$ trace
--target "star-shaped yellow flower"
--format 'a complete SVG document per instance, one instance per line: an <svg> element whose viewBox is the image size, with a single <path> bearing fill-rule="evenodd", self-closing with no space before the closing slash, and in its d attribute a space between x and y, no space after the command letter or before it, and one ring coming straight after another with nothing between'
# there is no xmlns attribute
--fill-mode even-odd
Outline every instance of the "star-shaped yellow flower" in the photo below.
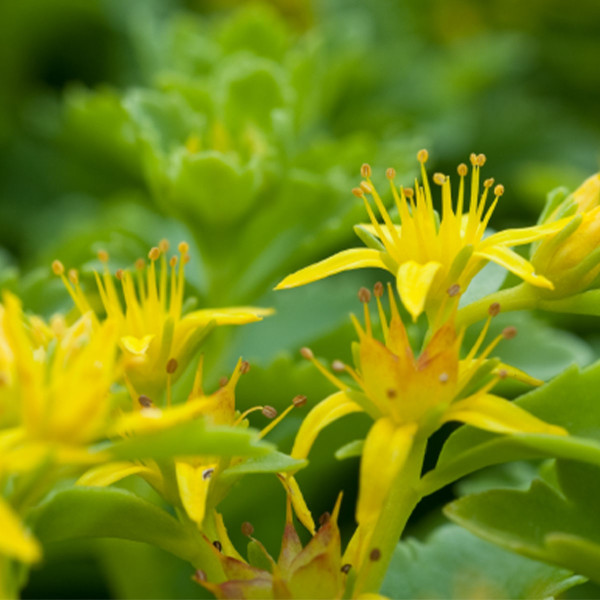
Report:
<svg viewBox="0 0 600 600"><path fill-rule="evenodd" d="M533 285L551 289L553 284L546 278L536 273L532 264L509 248L529 243L561 230L567 220L521 229L510 229L485 237L486 229L499 198L505 192L502 185L494 187L494 200L486 207L488 194L494 183L493 179L484 180L483 191L480 195L480 171L486 156L471 154L472 167L470 195L467 203L465 199L465 177L469 169L464 163L458 166L460 180L457 203L453 207L450 177L437 172L432 180L442 188L442 209L440 218L434 209L433 199L425 166L428 156L424 149L417 154L421 164L422 184L416 182L415 190L399 188L394 183L395 171L388 168L387 175L400 221L397 225L392 219L371 179L371 168L364 164L361 171L364 181L352 192L364 201L371 225L356 226L356 232L369 247L345 250L322 261L293 273L280 282L275 289L293 288L343 271L367 267L378 267L391 272L396 278L397 290L405 307L415 320L425 310L430 318L435 315L447 289L457 283L463 291L482 267L489 261L497 263ZM380 223L368 197L371 197L383 221Z"/></svg>

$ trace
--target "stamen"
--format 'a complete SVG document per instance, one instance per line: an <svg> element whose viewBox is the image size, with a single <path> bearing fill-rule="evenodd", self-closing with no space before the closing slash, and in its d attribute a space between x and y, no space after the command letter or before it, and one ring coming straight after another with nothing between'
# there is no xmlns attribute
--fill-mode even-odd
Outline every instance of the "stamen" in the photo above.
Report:
<svg viewBox="0 0 600 600"><path fill-rule="evenodd" d="M439 378L440 383L444 384L448 382L449 378L449 377L448 373L444 372L440 374L438 380Z"/></svg>
<svg viewBox="0 0 600 600"><path fill-rule="evenodd" d="M166 372L169 374L174 374L178 367L178 363L176 359L175 358L171 358L167 363L166 368Z"/></svg>
<svg viewBox="0 0 600 600"><path fill-rule="evenodd" d="M331 518L331 514L330 513L326 511L319 517L319 526L323 526L329 522Z"/></svg>
<svg viewBox="0 0 600 600"><path fill-rule="evenodd" d="M58 260L54 260L52 263L52 270L55 275L59 276L63 275L65 270L64 266L62 262Z"/></svg>
<svg viewBox="0 0 600 600"><path fill-rule="evenodd" d="M117 269L115 273L115 278L116 276L117 280L122 281L123 279L124 273L123 269L119 268L120 269Z"/></svg>
<svg viewBox="0 0 600 600"><path fill-rule="evenodd" d="M254 532L254 528L252 524L248 522L243 522L241 526L241 531L243 536L250 537Z"/></svg>
<svg viewBox="0 0 600 600"><path fill-rule="evenodd" d="M417 159L420 163L424 164L428 159L428 151L425 149L421 149L417 154Z"/></svg>
<svg viewBox="0 0 600 600"><path fill-rule="evenodd" d="M371 561L375 562L378 561L381 557L381 552L378 548L374 548L370 553L369 557Z"/></svg>
<svg viewBox="0 0 600 600"><path fill-rule="evenodd" d="M97 253L98 259L103 263L107 263L109 260L109 255L107 251L105 250L99 250Z"/></svg>
<svg viewBox="0 0 600 600"><path fill-rule="evenodd" d="M68 278L70 282L74 285L77 285L79 282L78 271L75 269L70 269L68 272Z"/></svg>
<svg viewBox="0 0 600 600"><path fill-rule="evenodd" d="M362 189L358 187L356 187L352 189L353 196L354 194L357 198L361 198L361 200L364 196L364 193Z"/></svg>
<svg viewBox="0 0 600 600"><path fill-rule="evenodd" d="M148 258L152 261L156 261L159 258L161 253L159 248L157 247L152 247L148 254Z"/></svg>
<svg viewBox="0 0 600 600"><path fill-rule="evenodd" d="M331 365L332 370L333 370L337 372L344 372L346 368L346 366L342 361L338 360L334 360Z"/></svg>
<svg viewBox="0 0 600 600"><path fill-rule="evenodd" d="M389 399L393 399L397 397L397 392L395 389L391 388L387 390L386 391L386 395Z"/></svg>
<svg viewBox="0 0 600 600"><path fill-rule="evenodd" d="M447 291L447 295L452 298L455 297L460 294L461 288L462 287L458 284L454 284L449 287Z"/></svg>
<svg viewBox="0 0 600 600"><path fill-rule="evenodd" d="M433 176L433 181L438 185L442 186L446 182L447 178L444 174L440 173L435 173Z"/></svg>
<svg viewBox="0 0 600 600"><path fill-rule="evenodd" d="M207 577L206 573L202 570L201 569L197 569L193 575L193 579L198 582L205 582L207 581Z"/></svg>
<svg viewBox="0 0 600 600"><path fill-rule="evenodd" d="M265 405L262 410L262 414L266 417L270 419L274 419L277 415L277 410L273 407L269 405Z"/></svg>
<svg viewBox="0 0 600 600"><path fill-rule="evenodd" d="M220 552L222 551L222 544L217 540L216 540L212 543L215 548Z"/></svg>
<svg viewBox="0 0 600 600"><path fill-rule="evenodd" d="M314 359L314 355L311 349L307 347L304 347L300 349L300 353L302 357L308 360L312 360Z"/></svg>
<svg viewBox="0 0 600 600"><path fill-rule="evenodd" d="M166 253L169 250L170 244L168 240L166 239L162 239L159 243L159 248L162 254Z"/></svg>
<svg viewBox="0 0 600 600"><path fill-rule="evenodd" d="M507 340L513 339L517 334L518 333L517 328L513 326L509 326L504 329L502 333L502 337Z"/></svg>
<svg viewBox="0 0 600 600"><path fill-rule="evenodd" d="M138 400L139 404L144 408L149 408L153 407L153 403L151 399L148 396L144 395L139 395Z"/></svg>
<svg viewBox="0 0 600 600"><path fill-rule="evenodd" d="M229 380L230 379L226 376L224 376L219 379L219 385L221 388L226 386L228 384Z"/></svg>
<svg viewBox="0 0 600 600"><path fill-rule="evenodd" d="M495 302L491 304L490 305L488 309L488 314L493 317L497 316L500 313L501 307L500 303L496 302Z"/></svg>
<svg viewBox="0 0 600 600"><path fill-rule="evenodd" d="M189 251L189 244L183 241L178 244L178 251L179 251L181 255L186 255Z"/></svg>
<svg viewBox="0 0 600 600"><path fill-rule="evenodd" d="M372 194L373 189L369 183L365 181L362 181L360 184L360 188L362 189L364 193L368 194Z"/></svg>
<svg viewBox="0 0 600 600"><path fill-rule="evenodd" d="M145 261L143 258L139 258L135 261L134 265L136 269L136 270L140 271L144 269L146 265Z"/></svg>
<svg viewBox="0 0 600 600"><path fill-rule="evenodd" d="M396 173L395 169L391 168L388 168L386 171L386 177L390 180L391 180L395 179L396 175Z"/></svg>
<svg viewBox="0 0 600 600"><path fill-rule="evenodd" d="M206 469L202 472L202 479L206 481L207 480L211 478L214 473L215 469L211 467Z"/></svg>
<svg viewBox="0 0 600 600"><path fill-rule="evenodd" d="M248 361L244 360L243 360L240 365L240 369L239 370L241 375L248 373L250 369L250 364Z"/></svg>
<svg viewBox="0 0 600 600"><path fill-rule="evenodd" d="M365 326L367 334L370 336L372 335L372 331L370 315L368 304L371 298L371 293L366 287L360 287L358 294L359 302L363 303L364 311Z"/></svg>
<svg viewBox="0 0 600 600"><path fill-rule="evenodd" d="M498 184L494 189L494 192L495 196L499 197L503 195L505 191L504 187L502 184Z"/></svg>
<svg viewBox="0 0 600 600"><path fill-rule="evenodd" d="M307 397L304 395L296 395L292 400L293 405L296 407L300 407L304 406L307 402Z"/></svg>
<svg viewBox="0 0 600 600"><path fill-rule="evenodd" d="M322 365L314 356L313 352L307 347L303 347L300 351L301 355L306 359L311 361L316 368L331 382L342 391L347 389L349 387L345 384Z"/></svg>
<svg viewBox="0 0 600 600"><path fill-rule="evenodd" d="M347 563L343 565L340 570L345 574L348 574L352 567L353 566L349 563Z"/></svg>
<svg viewBox="0 0 600 600"><path fill-rule="evenodd" d="M361 176L366 179L371 177L372 173L372 171L371 167L368 163L364 163L361 167Z"/></svg>

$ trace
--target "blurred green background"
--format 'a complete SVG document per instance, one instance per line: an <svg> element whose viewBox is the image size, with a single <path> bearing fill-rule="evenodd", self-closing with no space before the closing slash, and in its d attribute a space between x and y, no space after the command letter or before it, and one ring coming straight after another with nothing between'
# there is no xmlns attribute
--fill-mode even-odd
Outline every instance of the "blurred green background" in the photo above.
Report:
<svg viewBox="0 0 600 600"><path fill-rule="evenodd" d="M309 344L320 357L350 359L349 312L357 309L356 290L382 277L376 273L350 273L297 290L274 293L270 289L288 272L354 244L352 225L365 219L361 205L351 194L363 162L371 163L379 180L390 165L408 185L416 174L416 150L430 149L431 170L451 173L473 150L489 156L485 172L507 187L492 224L496 228L534 223L549 191L560 185L572 189L598 168L600 155L600 67L600 2L578 0L567 8L561 0L368 0L282 0L263 3L237 0L1 0L0 17L0 285L18 291L29 309L47 316L71 306L61 284L51 277L49 266L54 257L89 274L97 266L95 251L108 249L112 268L128 266L162 238L190 241L189 291L202 307L247 303L276 307L278 314L262 323L217 333L208 345L209 382L217 382L241 353L254 367L239 387L239 407L268 403L282 409L296 393L306 393L312 405L332 390L298 357L297 348ZM25 594L31 597L202 597L202 590L190 582L189 567L155 550L126 542L103 541L47 549L46 565L34 572ZM519 348L502 356L541 377L550 378L571 362L590 363L600 343L597 325L582 318L555 318L514 316L524 334ZM358 460L335 461L333 451L366 431L368 421L355 416L333 426L317 444L310 470L299 475L315 515L331 508L339 489L346 489L343 527L350 528ZM236 538L240 522L250 520L269 549L276 550L283 514L283 491L274 478L256 477L222 506ZM425 531L436 522L439 506L453 496L450 490L424 504L413 522ZM288 451L301 415L294 415L273 433L272 439Z"/></svg>

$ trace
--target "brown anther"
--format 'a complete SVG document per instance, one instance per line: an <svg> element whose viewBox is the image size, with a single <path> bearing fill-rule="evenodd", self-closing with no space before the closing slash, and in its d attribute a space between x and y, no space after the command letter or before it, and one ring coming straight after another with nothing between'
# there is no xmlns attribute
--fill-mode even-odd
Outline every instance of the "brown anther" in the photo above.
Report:
<svg viewBox="0 0 600 600"><path fill-rule="evenodd" d="M374 548L370 553L369 557L371 561L378 561L381 557L381 552L378 548Z"/></svg>
<svg viewBox="0 0 600 600"><path fill-rule="evenodd" d="M254 528L252 524L248 522L243 522L241 526L241 531L243 535L248 537L252 535L254 532Z"/></svg>
<svg viewBox="0 0 600 600"><path fill-rule="evenodd" d="M367 178L371 177L372 173L372 171L371 167L368 163L364 163L361 167L360 172L362 177Z"/></svg>
<svg viewBox="0 0 600 600"><path fill-rule="evenodd" d="M172 256L170 259L169 263L171 267L175 267L178 261L178 257L176 256Z"/></svg>
<svg viewBox="0 0 600 600"><path fill-rule="evenodd" d="M170 358L167 363L166 366L166 372L169 374L174 374L178 367L178 361L174 358Z"/></svg>
<svg viewBox="0 0 600 600"><path fill-rule="evenodd" d="M458 165L457 170L458 174L462 177L466 176L468 172L468 168L466 164L464 163L462 163Z"/></svg>
<svg viewBox="0 0 600 600"><path fill-rule="evenodd" d="M438 185L443 185L446 181L446 176L442 173L435 173L433 176L433 181Z"/></svg>
<svg viewBox="0 0 600 600"><path fill-rule="evenodd" d="M216 540L212 543L215 548L220 552L222 551L222 545L220 541Z"/></svg>
<svg viewBox="0 0 600 600"><path fill-rule="evenodd" d="M371 297L371 292L365 287L361 287L358 292L358 298L361 303L367 303L370 301Z"/></svg>
<svg viewBox="0 0 600 600"><path fill-rule="evenodd" d="M76 269L70 269L68 272L68 276L69 280L72 284L77 285L79 281L78 272Z"/></svg>
<svg viewBox="0 0 600 600"><path fill-rule="evenodd" d="M345 370L345 364L341 361L336 359L332 362L331 366L332 370L333 370L337 372L344 372Z"/></svg>
<svg viewBox="0 0 600 600"><path fill-rule="evenodd" d="M497 374L500 379L505 379L508 375L508 373L506 369L500 369Z"/></svg>
<svg viewBox="0 0 600 600"><path fill-rule="evenodd" d="M383 296L384 292L384 287L382 283L383 282L376 282L373 289L375 297L377 298L381 298Z"/></svg>
<svg viewBox="0 0 600 600"><path fill-rule="evenodd" d="M150 408L154 405L152 401L148 396L144 395L139 395L138 400L139 404L144 408Z"/></svg>
<svg viewBox="0 0 600 600"><path fill-rule="evenodd" d="M356 187L352 189L353 196L354 195L359 198L361 198L365 195L364 194L363 190L359 187Z"/></svg>
<svg viewBox="0 0 600 600"><path fill-rule="evenodd" d="M343 565L340 570L345 574L348 574L352 566L350 563L347 563Z"/></svg>
<svg viewBox="0 0 600 600"><path fill-rule="evenodd" d="M98 258L101 262L106 263L107 263L109 259L109 255L107 251L105 250L99 250L97 253Z"/></svg>
<svg viewBox="0 0 600 600"><path fill-rule="evenodd" d="M219 385L220 387L224 387L228 384L229 378L225 376L219 379Z"/></svg>
<svg viewBox="0 0 600 600"><path fill-rule="evenodd" d="M160 249L157 247L152 247L148 254L148 258L153 261L156 261L160 256Z"/></svg>
<svg viewBox="0 0 600 600"><path fill-rule="evenodd" d="M170 245L169 241L166 239L162 239L159 243L158 247L162 253L166 253L169 249Z"/></svg>
<svg viewBox="0 0 600 600"><path fill-rule="evenodd" d="M458 295L460 293L461 289L459 284L453 284L447 289L447 293L450 297L454 297Z"/></svg>
<svg viewBox="0 0 600 600"><path fill-rule="evenodd" d="M299 394L295 396L292 400L292 404L296 407L300 407L304 406L307 402L307 397L304 395Z"/></svg>
<svg viewBox="0 0 600 600"><path fill-rule="evenodd" d="M494 180L493 178L489 178L485 180L483 185L484 185L485 188L491 188L494 182Z"/></svg>
<svg viewBox="0 0 600 600"><path fill-rule="evenodd" d="M62 262L58 260L54 260L52 263L51 267L54 274L58 276L62 275L64 272L64 266Z"/></svg>
<svg viewBox="0 0 600 600"><path fill-rule="evenodd" d="M178 251L183 255L187 254L189 250L189 244L186 242L183 241L178 244Z"/></svg>
<svg viewBox="0 0 600 600"><path fill-rule="evenodd" d="M504 193L505 189L503 185L502 184L498 184L494 189L494 194L497 196L502 196Z"/></svg>
<svg viewBox="0 0 600 600"><path fill-rule="evenodd" d="M189 254L186 254L182 256L182 264L187 264L190 262L191 258Z"/></svg>
<svg viewBox="0 0 600 600"><path fill-rule="evenodd" d="M410 199L414 197L414 192L413 188L408 187L403 189L403 192L406 198Z"/></svg>
<svg viewBox="0 0 600 600"><path fill-rule="evenodd" d="M326 511L319 518L319 525L322 526L326 524L330 521L331 517L330 513Z"/></svg>
<svg viewBox="0 0 600 600"><path fill-rule="evenodd" d="M140 258L135 261L135 265L134 265L137 270L142 270L145 268L146 264L144 259L142 258Z"/></svg>
<svg viewBox="0 0 600 600"><path fill-rule="evenodd" d="M500 303L496 302L493 302L488 308L488 313L491 317L495 317L496 316L500 313L501 307Z"/></svg>
<svg viewBox="0 0 600 600"><path fill-rule="evenodd" d="M391 388L387 390L386 389L386 394L389 399L392 399L396 397L397 396L397 392L395 389Z"/></svg>
<svg viewBox="0 0 600 600"><path fill-rule="evenodd" d="M206 573L202 570L201 569L197 569L193 575L193 579L198 582L203 582L207 581L207 577Z"/></svg>
<svg viewBox="0 0 600 600"><path fill-rule="evenodd" d="M506 327L502 332L502 335L505 339L509 340L514 338L517 334L517 328L513 326L508 326L510 327Z"/></svg>
<svg viewBox="0 0 600 600"><path fill-rule="evenodd" d="M426 149L422 149L418 151L417 156L417 160L421 163L425 163L428 159L429 155L427 150Z"/></svg>
<svg viewBox="0 0 600 600"><path fill-rule="evenodd" d="M119 268L115 273L115 277L119 280L122 280L123 276L123 269Z"/></svg>
<svg viewBox="0 0 600 600"><path fill-rule="evenodd" d="M300 353L302 357L308 360L312 360L314 357L314 355L311 349L307 347L303 347L300 349Z"/></svg>
<svg viewBox="0 0 600 600"><path fill-rule="evenodd" d="M248 361L244 360L243 360L240 365L240 374L245 374L249 372L250 368L250 364Z"/></svg>
<svg viewBox="0 0 600 600"><path fill-rule="evenodd" d="M373 193L372 192L372 189L368 182L364 181L363 180L360 184L360 188L362 189L364 193L369 194Z"/></svg>
<svg viewBox="0 0 600 600"><path fill-rule="evenodd" d="M444 384L448 382L449 378L449 377L448 373L444 372L440 374L438 378L440 383Z"/></svg>
<svg viewBox="0 0 600 600"><path fill-rule="evenodd" d="M392 180L396 177L396 173L395 169L391 168L388 168L386 171L386 177L390 180Z"/></svg>
<svg viewBox="0 0 600 600"><path fill-rule="evenodd" d="M202 471L202 479L206 481L207 480L211 478L214 473L215 469L213 468L208 468Z"/></svg>
<svg viewBox="0 0 600 600"><path fill-rule="evenodd" d="M277 414L277 410L274 407L269 405L265 405L261 411L264 416L270 419L272 419L276 417L278 413Z"/></svg>

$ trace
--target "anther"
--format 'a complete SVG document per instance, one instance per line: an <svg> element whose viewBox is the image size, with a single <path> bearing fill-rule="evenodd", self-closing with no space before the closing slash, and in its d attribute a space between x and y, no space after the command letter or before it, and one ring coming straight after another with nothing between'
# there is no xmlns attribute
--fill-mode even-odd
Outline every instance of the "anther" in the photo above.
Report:
<svg viewBox="0 0 600 600"><path fill-rule="evenodd" d="M141 406L145 408L149 408L153 406L153 402L152 401L148 396L144 395L140 395L138 398L138 401Z"/></svg>
<svg viewBox="0 0 600 600"><path fill-rule="evenodd" d="M148 258L153 261L157 260L160 256L160 249L157 247L152 247L148 254Z"/></svg>
<svg viewBox="0 0 600 600"><path fill-rule="evenodd" d="M197 569L194 574L193 579L198 582L203 582L207 581L207 577L206 573L202 570L201 569Z"/></svg>
<svg viewBox="0 0 600 600"><path fill-rule="evenodd" d="M228 377L224 376L219 379L219 386L221 387L225 387L227 384L229 380Z"/></svg>
<svg viewBox="0 0 600 600"><path fill-rule="evenodd" d="M363 303L367 303L370 301L371 297L371 292L365 287L361 287L358 292L358 297L359 301Z"/></svg>
<svg viewBox="0 0 600 600"><path fill-rule="evenodd" d="M301 407L305 405L307 401L307 397L304 395L300 395L300 394L295 396L292 400L293 405L296 407Z"/></svg>
<svg viewBox="0 0 600 600"><path fill-rule="evenodd" d="M252 535L254 532L254 528L252 524L248 522L243 522L241 526L241 531L243 535L248 537Z"/></svg>
<svg viewBox="0 0 600 600"><path fill-rule="evenodd" d="M123 276L123 269L119 268L115 273L115 277L119 280L122 280Z"/></svg>
<svg viewBox="0 0 600 600"><path fill-rule="evenodd" d="M312 360L314 357L314 355L311 349L307 347L304 347L300 349L300 353L302 357L308 360Z"/></svg>
<svg viewBox="0 0 600 600"><path fill-rule="evenodd" d="M506 369L500 369L497 374L500 379L505 379L508 375L508 373Z"/></svg>
<svg viewBox="0 0 600 600"><path fill-rule="evenodd" d="M503 185L502 184L498 184L494 189L494 194L497 196L501 196L503 195L505 190Z"/></svg>
<svg viewBox="0 0 600 600"><path fill-rule="evenodd" d="M501 307L500 303L496 302L493 302L488 308L488 313L491 317L495 317L496 316L500 313Z"/></svg>
<svg viewBox="0 0 600 600"><path fill-rule="evenodd" d="M245 360L241 362L240 367L240 374L245 374L249 372L250 368L250 363L247 361Z"/></svg>
<svg viewBox="0 0 600 600"><path fill-rule="evenodd" d="M367 178L371 177L372 171L371 167L368 163L364 163L361 167L360 173L361 172L361 177Z"/></svg>
<svg viewBox="0 0 600 600"><path fill-rule="evenodd" d="M468 171L468 167L467 166L465 163L462 163L458 165L457 170L458 174L463 177L467 175Z"/></svg>
<svg viewBox="0 0 600 600"><path fill-rule="evenodd" d="M376 282L374 286L374 294L376 298L380 298L383 296L384 292L384 287L382 283L383 282Z"/></svg>
<svg viewBox="0 0 600 600"><path fill-rule="evenodd" d="M70 269L68 273L68 276L69 280L72 284L77 285L79 281L78 273L76 269Z"/></svg>
<svg viewBox="0 0 600 600"><path fill-rule="evenodd" d="M494 182L494 180L493 178L489 178L485 180L483 184L485 188L491 188Z"/></svg>
<svg viewBox="0 0 600 600"><path fill-rule="evenodd" d="M177 263L178 259L178 257L176 256L172 256L169 262L169 263L171 267L175 267Z"/></svg>
<svg viewBox="0 0 600 600"><path fill-rule="evenodd" d="M178 244L178 251L183 255L187 254L189 250L189 244L186 242L183 241Z"/></svg>
<svg viewBox="0 0 600 600"><path fill-rule="evenodd" d="M395 169L391 168L388 168L386 171L386 177L390 180L392 180L396 177L396 173Z"/></svg>
<svg viewBox="0 0 600 600"><path fill-rule="evenodd" d="M412 188L408 187L409 188L404 188L403 190L405 197L409 199L413 198L414 194L414 190Z"/></svg>
<svg viewBox="0 0 600 600"><path fill-rule="evenodd" d="M330 521L331 517L330 513L326 511L319 518L319 525L322 526L326 524Z"/></svg>
<svg viewBox="0 0 600 600"><path fill-rule="evenodd" d="M426 149L422 149L418 151L417 155L417 159L420 163L424 163L428 160L429 154L428 156L428 152Z"/></svg>
<svg viewBox="0 0 600 600"><path fill-rule="evenodd" d="M372 189L368 182L364 181L362 183L361 181L360 187L363 191L365 193L370 194L372 193Z"/></svg>
<svg viewBox="0 0 600 600"><path fill-rule="evenodd" d="M215 548L220 552L222 551L222 545L220 541L216 540L212 543Z"/></svg>
<svg viewBox="0 0 600 600"><path fill-rule="evenodd" d="M352 566L348 563L347 563L343 565L340 570L345 574L348 574Z"/></svg>
<svg viewBox="0 0 600 600"><path fill-rule="evenodd" d="M207 480L211 478L213 474L215 469L213 468L206 468L202 473L202 479L206 481Z"/></svg>
<svg viewBox="0 0 600 600"><path fill-rule="evenodd" d="M513 326L508 326L510 327L507 327L503 330L502 335L505 339L509 340L514 338L517 334L517 328Z"/></svg>
<svg viewBox="0 0 600 600"><path fill-rule="evenodd" d="M344 372L345 370L345 365L342 361L338 360L334 360L331 365L332 370L338 372Z"/></svg>
<svg viewBox="0 0 600 600"><path fill-rule="evenodd" d="M135 265L134 265L137 270L143 270L145 267L146 266L145 261L143 258L140 258L135 261Z"/></svg>
<svg viewBox="0 0 600 600"><path fill-rule="evenodd" d="M478 155L477 156L477 160L478 164L480 167L484 166L484 165L486 161L487 160L485 155L481 153Z"/></svg>
<svg viewBox="0 0 600 600"><path fill-rule="evenodd" d="M169 249L170 245L168 240L166 239L162 239L159 243L159 248L162 253L166 253Z"/></svg>
<svg viewBox="0 0 600 600"><path fill-rule="evenodd" d="M264 416L270 419L272 419L276 417L278 413L277 414L277 410L274 407L269 405L265 405L261 411Z"/></svg>
<svg viewBox="0 0 600 600"><path fill-rule="evenodd" d="M396 397L397 396L397 392L395 389L391 388L387 390L386 389L386 394L389 399L392 399Z"/></svg>
<svg viewBox="0 0 600 600"><path fill-rule="evenodd" d="M373 561L378 561L381 557L381 552L378 548L374 548L371 552L369 556L370 560Z"/></svg>
<svg viewBox="0 0 600 600"><path fill-rule="evenodd" d="M438 380L439 378L440 383L444 384L448 382L449 378L449 377L448 373L444 372L440 374Z"/></svg>
<svg viewBox="0 0 600 600"><path fill-rule="evenodd" d="M454 297L458 295L460 293L461 289L459 284L453 284L447 289L447 293L450 297Z"/></svg>
<svg viewBox="0 0 600 600"><path fill-rule="evenodd" d="M475 153L471 153L469 159L471 163L473 166L477 166L478 162L477 156Z"/></svg>
<svg viewBox="0 0 600 600"><path fill-rule="evenodd" d="M106 263L107 263L109 259L109 255L107 251L105 250L99 250L97 253L98 258L101 262Z"/></svg>
<svg viewBox="0 0 600 600"><path fill-rule="evenodd" d="M58 260L54 260L52 263L52 270L55 275L59 276L63 274L64 272L64 266L62 262Z"/></svg>
<svg viewBox="0 0 600 600"><path fill-rule="evenodd" d="M167 363L166 366L166 372L169 374L174 374L177 369L178 365L178 361L174 358L170 358Z"/></svg>
<svg viewBox="0 0 600 600"><path fill-rule="evenodd" d="M443 185L446 181L446 176L442 173L435 173L433 176L433 180L436 184L441 185Z"/></svg>
<svg viewBox="0 0 600 600"><path fill-rule="evenodd" d="M354 195L359 198L361 198L365 195L364 194L363 190L359 187L356 187L352 189L353 196Z"/></svg>

